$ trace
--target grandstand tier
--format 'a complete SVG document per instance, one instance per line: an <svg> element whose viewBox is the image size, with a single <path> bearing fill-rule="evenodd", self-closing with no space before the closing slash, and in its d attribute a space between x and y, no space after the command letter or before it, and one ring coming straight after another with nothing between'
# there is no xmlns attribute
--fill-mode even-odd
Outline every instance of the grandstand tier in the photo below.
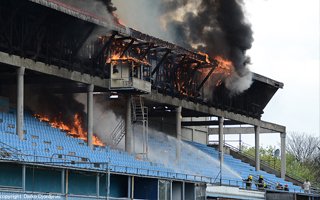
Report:
<svg viewBox="0 0 320 200"><path fill-rule="evenodd" d="M171 138L163 135L161 139L156 135L150 135L149 139L150 147L167 153L169 162L164 163L147 160L139 160L132 154L105 146L96 146L91 150L83 140L72 137L60 129L51 127L49 123L41 121L28 112L25 113L24 140L21 141L15 133L16 118L14 109L7 112L0 112L0 140L1 174L11 174L1 179L0 186L30 192L47 192L60 194L67 191L71 196L75 195L96 196L98 191L100 196L107 196L106 186L109 173L110 197L128 197L128 192L123 190L123 183L129 188L128 177L135 177L135 185L146 185L150 194L141 195L138 191L142 189L139 188L135 197L148 198L153 199L154 193L158 193L158 185L161 181L170 180L180 187L183 183L192 186L203 183L220 186L219 152L213 148L196 142L184 141L181 150L182 154L180 162L174 163L176 150L175 143L170 143ZM291 192L303 192L300 187L263 171L257 171L251 166L229 155L225 155L225 165L221 171L222 175L221 180L221 185L236 187L245 189L244 179L251 174L256 181L258 176L263 175L270 190L275 190L276 183L287 184ZM253 184L251 190L257 190L257 185ZM25 173L24 181L21 173ZM50 180L51 184L44 184ZM97 187L97 178L99 182Z"/></svg>

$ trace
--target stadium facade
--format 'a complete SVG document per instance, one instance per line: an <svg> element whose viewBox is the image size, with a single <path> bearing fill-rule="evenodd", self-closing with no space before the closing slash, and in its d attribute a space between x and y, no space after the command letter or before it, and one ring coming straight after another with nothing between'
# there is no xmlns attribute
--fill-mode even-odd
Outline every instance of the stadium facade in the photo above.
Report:
<svg viewBox="0 0 320 200"><path fill-rule="evenodd" d="M251 88L238 95L231 96L219 79L212 91L209 81L220 74L216 71L221 65L220 60L209 61L206 55L193 50L189 50L121 25L113 23L108 19L80 9L63 1L51 0L3 0L0 4L1 35L0 46L0 199L151 199L172 200L217 199L318 199L316 195L304 193L301 187L286 180L285 153L286 130L284 126L260 120L264 109L278 89L283 87L282 83L254 73ZM260 133L279 133L281 140L281 170L279 176L260 170L259 139ZM226 153L229 148L224 145L223 134L254 133L256 150L254 167ZM254 184L249 189L243 180L251 175L255 180L262 175L268 188L261 190ZM209 135L219 135L219 143L216 149L208 146ZM75 94L85 94L85 105L80 106L74 98ZM109 111L115 114L114 121L100 116ZM275 189L276 182L287 186L289 191ZM108 125L105 135L97 133L97 126L104 127Z"/></svg>

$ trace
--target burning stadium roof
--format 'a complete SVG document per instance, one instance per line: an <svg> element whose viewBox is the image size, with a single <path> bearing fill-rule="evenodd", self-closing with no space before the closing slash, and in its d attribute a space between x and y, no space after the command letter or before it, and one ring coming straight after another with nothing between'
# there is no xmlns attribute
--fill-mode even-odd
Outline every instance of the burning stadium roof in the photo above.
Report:
<svg viewBox="0 0 320 200"><path fill-rule="evenodd" d="M140 58L147 58L156 61L151 72L153 89L162 94L180 98L236 113L260 119L263 110L278 89L283 87L283 83L268 78L254 73L251 87L243 93L231 96L228 90L221 84L210 92L209 96L205 96L204 88L207 81L219 64L215 59L211 63L205 54L196 51L183 48L179 46L145 34L131 28L115 23L111 23L107 19L77 8L57 0L5 0L0 3L1 14L0 19L3 26L1 30L0 47L1 51L27 58L66 69L95 77L101 82L99 90L105 91L103 81L108 75L105 71L105 57L108 50L116 48L116 42L120 43L122 54L130 49L131 53L136 55ZM93 34L104 37L99 44L88 41ZM82 88L81 84L70 83L70 87ZM170 66L174 64L184 66L179 69ZM40 77L37 73L30 71L29 75ZM7 23L4 19L8 16L12 16Z"/></svg>

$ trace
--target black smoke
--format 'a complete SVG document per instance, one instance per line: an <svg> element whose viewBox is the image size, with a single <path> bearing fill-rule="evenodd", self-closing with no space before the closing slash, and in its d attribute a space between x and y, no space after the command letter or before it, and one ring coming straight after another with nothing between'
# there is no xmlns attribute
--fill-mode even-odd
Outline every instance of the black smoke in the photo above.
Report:
<svg viewBox="0 0 320 200"><path fill-rule="evenodd" d="M118 9L113 5L112 0L96 0L102 2L106 7L107 11L110 13L112 13L116 11Z"/></svg>
<svg viewBox="0 0 320 200"><path fill-rule="evenodd" d="M86 119L87 121L87 115L85 111L85 105L77 101L74 94L68 93L55 94L44 88L35 91L32 87L26 86L25 91L27 97L26 106L27 110L30 110L33 114L37 114L48 117L52 121L59 121L73 128L74 121L74 117L77 113L82 123L82 127L85 131L87 126Z"/></svg>
<svg viewBox="0 0 320 200"><path fill-rule="evenodd" d="M183 16L183 20L177 20L174 18L166 18L166 27L172 34L176 43L188 48L194 47L209 54L212 58L219 55L232 61L238 74L241 76L249 61L249 59L246 55L246 50L250 49L253 41L251 26L245 20L243 9L243 2L238 0L201 0L195 12L193 11L186 12ZM191 0L179 0L181 1L162 0L161 12L165 15L174 12L179 9L183 9L184 6L195 1Z"/></svg>

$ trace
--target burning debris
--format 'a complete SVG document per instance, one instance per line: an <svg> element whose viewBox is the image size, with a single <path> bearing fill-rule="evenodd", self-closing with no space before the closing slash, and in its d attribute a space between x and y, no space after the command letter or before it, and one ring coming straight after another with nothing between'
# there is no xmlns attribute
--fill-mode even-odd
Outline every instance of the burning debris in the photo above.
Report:
<svg viewBox="0 0 320 200"><path fill-rule="evenodd" d="M67 124L61 120L61 112L57 117L53 118L52 119L45 115L37 114L33 115L41 121L43 122L47 122L49 123L51 127L60 129L62 131L66 132L69 136L81 139L82 140L87 141L87 133L84 129L83 123L81 118L79 114L78 113L74 115L73 120L74 121L70 124ZM97 146L104 146L103 142L97 137L95 136L93 136L93 144Z"/></svg>
<svg viewBox="0 0 320 200"><path fill-rule="evenodd" d="M174 42L188 49L196 49L202 52L206 52L213 62L215 58L217 63L221 63L223 58L232 64L232 71L224 67L218 70L226 69L224 78L220 72L220 81L215 77L211 76L208 82L214 87L207 85L206 89L212 89L224 83L231 93L239 93L249 88L251 83L248 79L252 76L247 67L251 60L246 55L246 50L250 49L253 41L251 26L247 22L245 18L243 8L244 2L241 0L214 0L210 1L204 0L179 0L175 1L169 0L162 0L151 5L147 0L143 0L139 5L139 11L144 13L148 16L150 8L154 13L158 13L158 26L163 27L165 34L170 34ZM122 0L113 2L118 6L118 12L124 6L131 6L138 2L129 2ZM135 26L136 23L152 24L145 21L155 21L146 17L144 19L128 20L130 26ZM134 13L124 13L120 12L120 18L128 18ZM231 84L240 84L240 86L234 86ZM219 67L224 64L218 64ZM164 35L156 35L160 37ZM228 85L226 82L228 79ZM231 79L236 78L236 80Z"/></svg>
<svg viewBox="0 0 320 200"><path fill-rule="evenodd" d="M25 93L29 98L25 106L35 114L33 115L41 121L49 123L51 127L58 128L63 131L67 133L69 136L78 138L82 140L87 141L86 123L86 119L87 115L85 111L85 105L77 100L73 94L54 94L46 91L45 87L35 93L32 87L26 87ZM93 140L93 144L99 146L105 146L101 139L94 135Z"/></svg>

